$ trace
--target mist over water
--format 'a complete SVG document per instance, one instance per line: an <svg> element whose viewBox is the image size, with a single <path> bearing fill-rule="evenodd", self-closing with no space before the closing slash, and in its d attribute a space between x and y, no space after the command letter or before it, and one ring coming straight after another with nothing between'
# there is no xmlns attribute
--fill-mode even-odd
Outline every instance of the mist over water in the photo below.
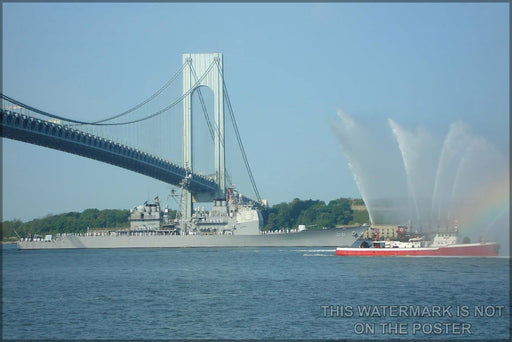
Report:
<svg viewBox="0 0 512 342"><path fill-rule="evenodd" d="M404 127L392 119L388 119L386 124L374 123L363 126L340 109L337 120L331 120L331 125L368 210L372 225L387 224L407 224L412 232L420 231L425 232L458 228L462 237L469 237L471 241L490 240L508 244L509 228L509 168L507 156L485 139L474 134L469 126L461 121L452 123L444 137L436 135L422 127L411 129Z"/></svg>

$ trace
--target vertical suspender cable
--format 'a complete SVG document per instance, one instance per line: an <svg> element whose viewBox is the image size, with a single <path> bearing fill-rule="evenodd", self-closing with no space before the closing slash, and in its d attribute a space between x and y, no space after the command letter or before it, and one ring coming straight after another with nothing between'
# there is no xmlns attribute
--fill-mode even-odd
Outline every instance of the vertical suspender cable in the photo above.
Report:
<svg viewBox="0 0 512 342"><path fill-rule="evenodd" d="M207 123L212 141L216 140L215 139L215 132L219 137L220 142L223 148L225 146L224 141L224 137L218 126L215 122L213 123L214 127L213 128L203 97L199 86L197 89L201 105L205 119ZM231 187L232 186L231 179L227 169L225 167L225 173L226 179ZM189 62L192 73L195 81L197 81L197 75L193 66L190 62Z"/></svg>
<svg viewBox="0 0 512 342"><path fill-rule="evenodd" d="M228 111L230 115L239 147L241 151L245 166L247 171L254 191L256 196L259 203L261 203L261 198L254 179L243 145L238 129L236 121L232 107L230 101L226 85L224 80L222 68L220 66L218 62L216 62L218 70L221 75L226 103L228 107Z"/></svg>

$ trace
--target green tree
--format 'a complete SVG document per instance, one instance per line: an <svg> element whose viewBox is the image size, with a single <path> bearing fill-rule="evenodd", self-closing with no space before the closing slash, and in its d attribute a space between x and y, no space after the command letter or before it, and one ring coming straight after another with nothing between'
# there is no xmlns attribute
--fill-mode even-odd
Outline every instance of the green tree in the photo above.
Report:
<svg viewBox="0 0 512 342"><path fill-rule="evenodd" d="M341 198L330 201L327 206L324 201L316 200L302 200L295 198L289 203L280 203L266 209L264 213L265 225L264 230L274 230L284 228L295 228L300 224L308 225L312 229L326 227L332 227L354 223L354 213L350 207L354 200L346 198Z"/></svg>
<svg viewBox="0 0 512 342"><path fill-rule="evenodd" d="M88 227L110 227L114 228L119 227L129 227L129 210L109 210L87 209L81 213L73 212L56 215L47 214L44 218L36 219L24 223L19 220L8 221L2 222L2 240L7 240L16 236L15 230L20 236L25 237L36 234L40 235L73 232L85 232Z"/></svg>

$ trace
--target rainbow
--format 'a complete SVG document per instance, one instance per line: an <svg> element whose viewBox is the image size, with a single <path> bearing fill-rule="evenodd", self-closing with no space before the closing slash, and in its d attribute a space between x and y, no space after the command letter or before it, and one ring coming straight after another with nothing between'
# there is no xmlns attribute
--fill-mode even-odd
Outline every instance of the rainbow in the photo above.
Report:
<svg viewBox="0 0 512 342"><path fill-rule="evenodd" d="M509 233L510 228L508 220L499 227L495 227L495 224L503 219L508 217L510 201L509 192L509 169L501 175L489 182L484 183L479 186L467 197L470 199L457 206L452 217L456 217L458 221L461 235L476 239L480 238L484 239L493 233L500 232L505 232ZM508 235L502 237L508 239Z"/></svg>

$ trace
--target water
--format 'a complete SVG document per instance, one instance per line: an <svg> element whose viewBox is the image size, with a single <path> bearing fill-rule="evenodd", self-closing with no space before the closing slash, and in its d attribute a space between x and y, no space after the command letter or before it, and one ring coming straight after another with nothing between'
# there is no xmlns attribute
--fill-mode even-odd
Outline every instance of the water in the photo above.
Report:
<svg viewBox="0 0 512 342"><path fill-rule="evenodd" d="M410 257L366 258L337 258L332 249L304 248L151 249L129 250L73 250L19 251L12 245L3 249L3 339L277 339L418 338L509 338L509 258L414 258ZM453 317L361 317L356 310L364 305L404 305L421 306L450 305ZM471 324L471 335L456 335L444 333L440 335L425 335L421 330L412 335L413 322L424 324L447 322ZM475 305L496 310L492 317L455 317L455 307L464 305L473 310ZM382 334L380 323L399 323L408 325L408 334L398 336ZM375 331L357 335L354 331L364 323L375 324ZM340 306L353 308L353 317L337 317ZM504 306L501 317L496 314L500 306Z"/></svg>

